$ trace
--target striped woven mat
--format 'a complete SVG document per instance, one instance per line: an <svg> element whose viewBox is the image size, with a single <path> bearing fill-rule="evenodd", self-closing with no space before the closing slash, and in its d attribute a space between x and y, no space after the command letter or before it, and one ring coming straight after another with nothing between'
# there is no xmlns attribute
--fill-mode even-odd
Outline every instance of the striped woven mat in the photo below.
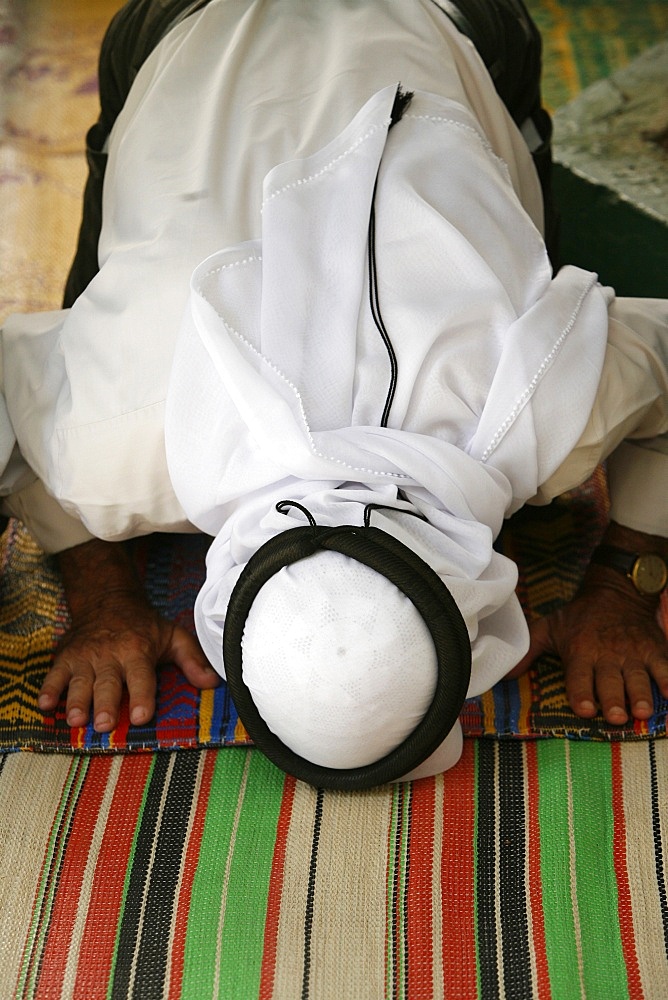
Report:
<svg viewBox="0 0 668 1000"><path fill-rule="evenodd" d="M466 741L462 764L444 776L362 793L323 793L284 777L255 750L107 756L12 754L0 759L0 842L12 865L0 865L0 995L4 998L97 998L263 1000L463 1000L604 998L608 1000L665 1000L668 984L665 837L659 805L668 796L668 741L628 745L558 741L504 742Z"/></svg>
<svg viewBox="0 0 668 1000"><path fill-rule="evenodd" d="M120 725L112 734L96 735L91 726L72 729L66 724L64 703L53 716L43 717L36 707L37 692L49 664L55 642L67 624L67 610L53 561L44 557L17 523L12 524L5 538L2 562L3 601L0 610L0 750L117 751L244 745L250 742L223 683L216 691L200 692L191 687L177 669L168 667L160 672L157 716L146 727L130 727L126 700ZM604 523L606 506L605 480L602 468L586 486L545 510L526 511L508 525L499 546L521 566L519 593L529 617L547 613L575 591L592 546ZM567 703L561 667L557 659L546 657L535 670L516 681L502 682L491 691L467 702L461 718L468 736L519 737L567 736L588 739L626 740L665 735L668 704L655 690L655 712L650 720L619 727L607 725L601 717L588 722L575 716ZM134 544L136 563L153 603L169 617L192 629L192 607L204 574L205 538L156 536Z"/></svg>

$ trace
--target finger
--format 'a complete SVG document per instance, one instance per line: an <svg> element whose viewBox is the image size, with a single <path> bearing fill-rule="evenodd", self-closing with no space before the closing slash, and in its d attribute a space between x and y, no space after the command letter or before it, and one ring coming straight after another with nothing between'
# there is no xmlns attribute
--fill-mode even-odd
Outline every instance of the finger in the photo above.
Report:
<svg viewBox="0 0 668 1000"><path fill-rule="evenodd" d="M145 725L155 714L156 707L157 673L153 661L142 656L138 656L127 662L125 668L125 680L129 695L129 708L130 720L133 725Z"/></svg>
<svg viewBox="0 0 668 1000"><path fill-rule="evenodd" d="M549 618L541 618L529 623L529 632L530 642L529 649L525 655L518 663L506 676L510 678L517 678L526 672L537 658L547 652L554 652L550 629Z"/></svg>
<svg viewBox="0 0 668 1000"><path fill-rule="evenodd" d="M175 663L183 673L188 681L196 687L202 689L209 689L217 687L220 682L220 677L207 660L196 638L184 628L176 626L173 630L170 644L163 659L168 659Z"/></svg>
<svg viewBox="0 0 668 1000"><path fill-rule="evenodd" d="M123 691L123 678L121 666L118 662L111 661L103 666L99 666L96 670L96 677L93 687L93 723L95 731L101 733L111 732L116 727L118 722Z"/></svg>
<svg viewBox="0 0 668 1000"><path fill-rule="evenodd" d="M650 718L654 711L652 687L648 671L642 663L624 672L624 680L626 691L626 697L633 717L642 720Z"/></svg>
<svg viewBox="0 0 668 1000"><path fill-rule="evenodd" d="M619 665L615 663L600 663L596 664L595 677L595 688L602 713L607 722L614 725L620 725L626 723L629 717L626 705L626 689L624 676Z"/></svg>
<svg viewBox="0 0 668 1000"><path fill-rule="evenodd" d="M88 724L93 696L94 673L88 664L76 664L72 670L67 693L66 706L66 718L68 725L75 728L84 726Z"/></svg>
<svg viewBox="0 0 668 1000"><path fill-rule="evenodd" d="M593 665L589 659L572 657L564 661L565 685L568 701L576 715L585 718L593 718L597 713L596 694L595 690Z"/></svg>
<svg viewBox="0 0 668 1000"><path fill-rule="evenodd" d="M38 706L42 712L51 712L56 708L71 679L72 675L70 667L57 659L45 677L38 696Z"/></svg>

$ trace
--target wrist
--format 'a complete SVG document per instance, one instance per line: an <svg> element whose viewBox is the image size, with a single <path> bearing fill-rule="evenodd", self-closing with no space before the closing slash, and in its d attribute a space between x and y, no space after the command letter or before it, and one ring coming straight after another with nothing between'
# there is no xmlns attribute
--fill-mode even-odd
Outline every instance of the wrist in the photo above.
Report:
<svg viewBox="0 0 668 1000"><path fill-rule="evenodd" d="M592 553L587 579L604 579L607 586L615 587L615 583L623 583L624 590L631 594L631 588L639 595L655 603L668 582L668 541L662 537L642 533L612 522L606 531L601 542ZM596 570L605 572L602 577Z"/></svg>
<svg viewBox="0 0 668 1000"><path fill-rule="evenodd" d="M609 545L626 551L640 554L649 553L657 553L668 562L668 537L660 535L652 535L629 528L617 522L610 522L601 540L600 545Z"/></svg>
<svg viewBox="0 0 668 1000"><path fill-rule="evenodd" d="M123 544L106 542L95 539L59 553L57 558L66 597L72 619L78 621L98 613L103 609L118 608L129 601L135 606L138 602L148 604L144 590L137 576L132 562Z"/></svg>
<svg viewBox="0 0 668 1000"><path fill-rule="evenodd" d="M578 592L580 595L595 591L599 592L605 590L609 595L613 594L623 599L627 604L655 612L659 604L660 593L646 594L639 592L631 580L617 570L606 566L590 564L585 574Z"/></svg>

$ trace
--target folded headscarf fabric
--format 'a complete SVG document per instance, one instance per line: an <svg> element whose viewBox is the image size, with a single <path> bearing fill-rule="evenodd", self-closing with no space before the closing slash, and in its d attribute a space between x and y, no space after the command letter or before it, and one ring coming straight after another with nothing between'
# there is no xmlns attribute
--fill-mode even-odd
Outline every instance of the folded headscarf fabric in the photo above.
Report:
<svg viewBox="0 0 668 1000"><path fill-rule="evenodd" d="M491 547L505 517L522 505L569 454L585 426L599 380L607 336L607 297L593 274L569 266L552 278L542 239L519 202L505 169L465 107L435 95L416 93L400 120L390 128L398 88L385 88L368 102L344 131L318 154L278 166L265 178L261 239L213 255L195 271L168 395L166 435L170 472L179 499L192 522L215 537L207 560L207 578L195 608L198 633L211 662L224 675L221 638L230 593L250 556L272 536L302 521L298 509L275 506L285 498L304 504L319 525L362 524L365 506L377 504L373 522L415 551L442 578L466 621L473 652L470 696L488 689L516 663L527 647L527 628L514 592L516 567Z"/></svg>

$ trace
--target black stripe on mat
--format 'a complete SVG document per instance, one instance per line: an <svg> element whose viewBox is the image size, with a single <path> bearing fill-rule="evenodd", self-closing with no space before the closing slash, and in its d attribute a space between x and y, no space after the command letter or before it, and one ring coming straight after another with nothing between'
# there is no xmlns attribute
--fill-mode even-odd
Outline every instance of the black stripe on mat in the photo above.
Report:
<svg viewBox="0 0 668 1000"><path fill-rule="evenodd" d="M668 902L666 890L665 863L662 840L661 817L661 804L659 798L657 772L656 749L652 740L648 744L650 771L652 823L655 858L655 866L664 940L664 948L668 957Z"/></svg>
<svg viewBox="0 0 668 1000"><path fill-rule="evenodd" d="M532 1000L533 995L526 887L526 858L524 752L521 742L480 740L478 744L478 812L476 893L481 996L485 998L505 995L517 1000ZM502 954L501 969L499 961L499 946Z"/></svg>
<svg viewBox="0 0 668 1000"><path fill-rule="evenodd" d="M148 788L134 855L117 948L117 960L111 997L120 999L132 996L145 1000L162 996L169 955L170 934L176 894L201 755L196 752L156 753Z"/></svg>
<svg viewBox="0 0 668 1000"><path fill-rule="evenodd" d="M408 815L406 820L407 828L405 840L406 850L403 867L405 872L403 907L403 932L401 937L403 963L403 996L409 997L409 964L410 958L408 946L408 902L410 890L411 868L409 861L412 830L413 809L412 808L413 798L412 791L407 791L408 797Z"/></svg>
<svg viewBox="0 0 668 1000"><path fill-rule="evenodd" d="M394 833L394 841L388 846L392 854L391 862L393 874L391 887L389 887L391 912L388 941L390 979L388 996L393 1000L408 995L408 959L407 936L408 882L410 869L408 857L404 855L405 846L410 843L410 832L412 797L409 785L403 782L395 786L396 827ZM407 807L409 815L406 820ZM408 829L404 826L408 822Z"/></svg>
<svg viewBox="0 0 668 1000"><path fill-rule="evenodd" d="M304 927L304 953L301 1000L308 1000L310 992L311 954L315 888L316 882L318 853L321 829L324 798L324 789L318 788L315 809L314 822L305 914Z"/></svg>
<svg viewBox="0 0 668 1000"><path fill-rule="evenodd" d="M526 812L525 789L525 750L523 744L509 741L497 744L499 759L499 831L498 886L503 958L504 983L506 996L519 1000L531 1000L534 996L532 977L528 913L529 902L526 890Z"/></svg>

